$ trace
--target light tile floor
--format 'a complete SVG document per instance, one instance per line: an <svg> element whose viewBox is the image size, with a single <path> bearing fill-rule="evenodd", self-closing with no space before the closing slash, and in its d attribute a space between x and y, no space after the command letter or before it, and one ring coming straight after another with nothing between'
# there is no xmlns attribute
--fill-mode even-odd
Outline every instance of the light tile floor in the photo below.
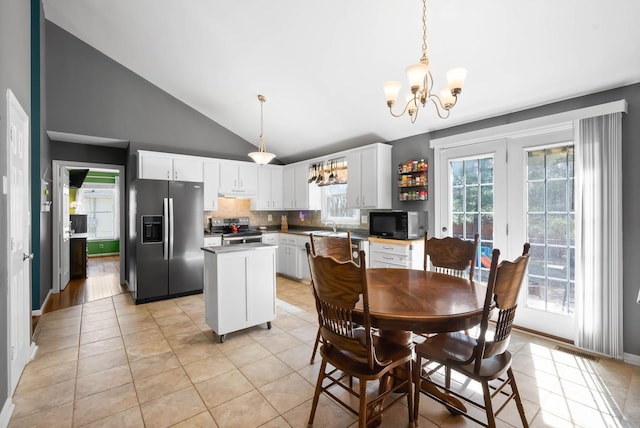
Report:
<svg viewBox="0 0 640 428"><path fill-rule="evenodd" d="M40 321L36 339L39 349L36 358L27 365L13 398L15 407L9 427L167 427L306 427L319 363L310 366L309 359L317 327L314 302L307 284L278 277L278 314L269 331L264 325L228 335L222 344L205 323L203 296L199 295L134 306L128 295L124 294L45 314ZM640 368L612 360L602 359L597 363L557 351L554 343L531 335L516 332L512 338L513 365L531 427L640 427ZM475 426L464 418L450 416L442 406L422 396L419 427ZM355 417L322 396L314 427L355 427ZM402 404L386 412L382 427L408 426L406 407ZM520 426L515 406L512 401L500 416L499 426Z"/></svg>

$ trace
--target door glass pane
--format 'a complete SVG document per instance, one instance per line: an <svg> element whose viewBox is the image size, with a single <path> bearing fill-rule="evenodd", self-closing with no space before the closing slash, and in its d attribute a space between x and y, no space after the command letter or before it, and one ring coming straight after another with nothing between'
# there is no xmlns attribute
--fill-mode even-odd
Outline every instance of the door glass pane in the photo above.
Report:
<svg viewBox="0 0 640 428"><path fill-rule="evenodd" d="M450 162L452 174L452 199L451 203L452 211L452 222L451 235L467 240L473 240L475 234L479 233L479 245L475 272L476 280L487 282L491 259L491 252L493 248L494 198L494 161L493 157L480 158L454 161Z"/></svg>
<svg viewBox="0 0 640 428"><path fill-rule="evenodd" d="M573 146L565 146L529 152L527 159L527 241L531 243L531 256L528 272L527 307L562 314L572 314L574 301L574 265L575 253L574 230L573 175Z"/></svg>

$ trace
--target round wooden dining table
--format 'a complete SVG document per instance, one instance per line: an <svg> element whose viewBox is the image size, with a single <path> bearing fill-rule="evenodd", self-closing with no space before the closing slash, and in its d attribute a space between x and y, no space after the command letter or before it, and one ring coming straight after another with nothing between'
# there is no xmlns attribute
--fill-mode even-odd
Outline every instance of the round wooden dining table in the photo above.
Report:
<svg viewBox="0 0 640 428"><path fill-rule="evenodd" d="M378 328L381 339L409 347L413 346L411 333L436 333L451 332L469 329L477 325L481 322L486 291L486 287L463 278L429 271L391 268L369 268L366 272L370 314L372 326ZM421 386L445 400L462 412L466 412L466 408L460 400L439 391L426 383ZM355 308L362 310L362 299ZM384 389L388 387L381 384L379 388Z"/></svg>
<svg viewBox="0 0 640 428"><path fill-rule="evenodd" d="M451 332L472 328L480 323L482 316L486 287L463 278L434 272L420 270L385 268L370 268L366 270L370 313L373 326L385 331L432 333ZM358 302L359 308L362 308L362 302Z"/></svg>

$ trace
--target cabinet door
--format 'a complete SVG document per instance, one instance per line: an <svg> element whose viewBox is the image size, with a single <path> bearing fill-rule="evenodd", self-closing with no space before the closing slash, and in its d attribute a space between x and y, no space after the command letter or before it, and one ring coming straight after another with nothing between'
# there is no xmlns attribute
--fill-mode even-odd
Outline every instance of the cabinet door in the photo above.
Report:
<svg viewBox="0 0 640 428"><path fill-rule="evenodd" d="M347 153L347 166L348 170L347 187L347 208L361 208L361 159L360 152Z"/></svg>
<svg viewBox="0 0 640 428"><path fill-rule="evenodd" d="M295 180L295 166L290 166L288 167L284 167L283 172L283 201L284 209L295 209L295 188L294 184Z"/></svg>
<svg viewBox="0 0 640 428"><path fill-rule="evenodd" d="M219 184L221 189L228 190L234 190L239 188L238 175L238 167L236 163L232 162L221 162L220 167Z"/></svg>
<svg viewBox="0 0 640 428"><path fill-rule="evenodd" d="M248 325L254 325L275 319L275 276L274 272L275 266L274 251L258 250L249 253L246 259L246 272L247 300L246 304L248 321Z"/></svg>
<svg viewBox="0 0 640 428"><path fill-rule="evenodd" d="M270 209L278 209L278 210L283 208L283 167L276 167L271 170L271 198Z"/></svg>
<svg viewBox="0 0 640 428"><path fill-rule="evenodd" d="M294 208L299 209L308 209L308 191L309 187L308 180L308 167L306 163L302 163L295 166L294 182Z"/></svg>
<svg viewBox="0 0 640 428"><path fill-rule="evenodd" d="M271 208L272 192L272 170L267 166L258 166L258 183L257 198L254 199L256 203L252 203L252 209L259 210L267 210Z"/></svg>
<svg viewBox="0 0 640 428"><path fill-rule="evenodd" d="M248 319L246 304L247 300L246 279L246 267L245 254L241 252L235 254L229 253L219 257L217 281L218 289L218 315L219 329L216 333L221 334L245 328Z"/></svg>
<svg viewBox="0 0 640 428"><path fill-rule="evenodd" d="M376 148L368 148L370 149L365 149L360 152L360 208L376 208L377 206L378 183L377 158Z"/></svg>
<svg viewBox="0 0 640 428"><path fill-rule="evenodd" d="M171 180L173 176L172 160L171 156L152 153L144 153L138 152L139 159L138 164L138 178L145 179L167 180Z"/></svg>
<svg viewBox="0 0 640 428"><path fill-rule="evenodd" d="M218 210L218 200L219 178L220 174L219 170L220 166L219 161L215 160L207 160L203 162L204 201L204 211L214 211Z"/></svg>
<svg viewBox="0 0 640 428"><path fill-rule="evenodd" d="M238 188L248 193L256 193L258 186L258 165L256 164L245 162L238 162Z"/></svg>
<svg viewBox="0 0 640 428"><path fill-rule="evenodd" d="M173 175L172 179L178 181L203 182L203 164L202 159L195 157L175 157L173 160Z"/></svg>

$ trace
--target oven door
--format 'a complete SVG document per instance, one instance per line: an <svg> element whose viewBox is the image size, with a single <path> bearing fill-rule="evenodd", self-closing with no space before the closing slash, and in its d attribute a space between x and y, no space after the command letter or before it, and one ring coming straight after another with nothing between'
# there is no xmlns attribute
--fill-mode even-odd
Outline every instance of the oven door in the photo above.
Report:
<svg viewBox="0 0 640 428"><path fill-rule="evenodd" d="M223 234L222 241L222 245L232 245L246 243L261 242L261 235L249 235Z"/></svg>

